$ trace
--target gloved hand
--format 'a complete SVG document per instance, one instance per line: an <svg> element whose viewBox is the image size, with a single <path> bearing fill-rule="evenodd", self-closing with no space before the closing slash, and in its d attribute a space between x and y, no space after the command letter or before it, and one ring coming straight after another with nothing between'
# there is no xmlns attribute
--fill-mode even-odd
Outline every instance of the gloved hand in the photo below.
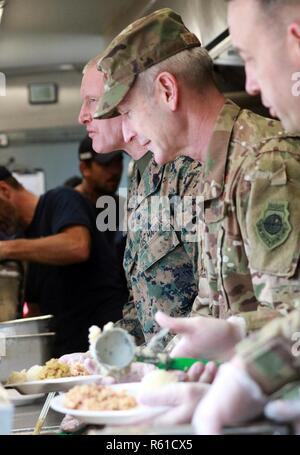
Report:
<svg viewBox="0 0 300 455"><path fill-rule="evenodd" d="M224 320L206 317L174 318L170 317L159 311L155 315L156 320L162 328L167 328L173 333L182 335L182 337L171 353L171 357L184 357L214 359L224 359L225 356L230 357L233 352L233 346L242 339L241 329L234 324Z"/></svg>
<svg viewBox="0 0 300 455"><path fill-rule="evenodd" d="M278 400L268 403L265 408L265 415L269 418L276 421L281 422L289 422L300 418L300 399L296 399L294 400Z"/></svg>
<svg viewBox="0 0 300 455"><path fill-rule="evenodd" d="M210 384L213 381L217 371L217 366L214 362L210 362L205 365L197 361L187 372L172 370L177 377L179 382L198 382ZM156 369L155 365L139 362L135 362L131 364L129 372L124 376L120 378L118 382L123 383L140 382L146 374Z"/></svg>
<svg viewBox="0 0 300 455"><path fill-rule="evenodd" d="M65 415L60 425L60 430L66 433L71 433L76 432L85 427L87 425L84 423L80 422L74 417L70 415Z"/></svg>
<svg viewBox="0 0 300 455"><path fill-rule="evenodd" d="M91 359L92 358L89 351L85 352L80 352L69 354L64 355L59 358L58 360L63 363L70 365L78 362L83 363L85 359L89 358Z"/></svg>
<svg viewBox="0 0 300 455"><path fill-rule="evenodd" d="M264 412L267 417L278 422L289 422L293 424L295 434L300 434L300 399L293 400L279 400L268 403L265 408Z"/></svg>
<svg viewBox="0 0 300 455"><path fill-rule="evenodd" d="M176 425L190 423L195 409L198 403L206 393L211 386L206 384L194 383L172 383L161 388L161 389L149 392L149 391L141 393L137 400L142 404L150 406L168 406L172 408L163 414L156 417L151 421L155 425Z"/></svg>
<svg viewBox="0 0 300 455"><path fill-rule="evenodd" d="M139 362L133 362L130 366L129 372L124 376L120 378L119 382L122 383L140 382L146 374L152 371L157 368L152 364L150 364Z"/></svg>
<svg viewBox="0 0 300 455"><path fill-rule="evenodd" d="M221 434L223 427L229 425L235 425L242 422L245 422L261 414L267 399L262 392L260 388L235 360L222 365L219 369L214 382L206 395L202 401L198 406L193 417L193 424L197 434L214 435Z"/></svg>
<svg viewBox="0 0 300 455"><path fill-rule="evenodd" d="M185 380L189 382L197 382L207 384L211 384L214 380L218 370L216 363L211 361L205 365L199 362L193 364L187 372L186 374L186 378Z"/></svg>
<svg viewBox="0 0 300 455"><path fill-rule="evenodd" d="M97 363L91 356L90 352L88 351L84 353L75 353L63 355L63 356L59 358L59 361L63 363L70 365L68 366L72 366L75 364L80 363L87 370L89 374L94 375L98 374L99 372L98 368Z"/></svg>

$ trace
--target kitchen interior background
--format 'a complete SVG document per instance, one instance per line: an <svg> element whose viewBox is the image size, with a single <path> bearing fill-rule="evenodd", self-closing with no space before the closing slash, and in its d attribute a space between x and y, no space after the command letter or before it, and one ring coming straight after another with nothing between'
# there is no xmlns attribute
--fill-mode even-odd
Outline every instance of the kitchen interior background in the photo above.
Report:
<svg viewBox="0 0 300 455"><path fill-rule="evenodd" d="M27 170L42 169L45 174L46 191L60 184L73 175L79 175L77 151L79 142L85 133L85 128L76 123L80 107L79 92L82 68L87 61L103 50L113 37L132 21L159 8L168 6L179 12L187 25L210 51L215 63L217 79L222 89L238 102L259 112L263 112L259 99L250 99L244 92L244 69L241 61L231 47L227 29L225 0L121 0L84 0L51 0L5 0L0 28L0 71L6 75L6 96L0 96L0 164L5 165L9 164L11 169ZM33 105L29 103L29 84L44 83L54 83L57 87L57 102L50 104L39 104ZM121 187L127 187L128 167L130 160L126 155Z"/></svg>

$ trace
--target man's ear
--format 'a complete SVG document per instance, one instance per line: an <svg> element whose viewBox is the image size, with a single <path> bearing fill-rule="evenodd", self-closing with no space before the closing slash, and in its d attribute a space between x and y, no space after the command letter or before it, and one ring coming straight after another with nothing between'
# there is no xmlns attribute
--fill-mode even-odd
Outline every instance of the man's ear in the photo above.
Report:
<svg viewBox="0 0 300 455"><path fill-rule="evenodd" d="M160 98L171 111L174 112L177 110L179 98L179 88L177 79L169 72L161 72L157 77L155 83L155 89L158 94Z"/></svg>
<svg viewBox="0 0 300 455"><path fill-rule="evenodd" d="M295 21L289 25L288 28L288 51L292 62L294 66L300 70L300 21Z"/></svg>
<svg viewBox="0 0 300 455"><path fill-rule="evenodd" d="M0 181L0 195L7 200L10 200L11 198L12 193L12 189L4 180Z"/></svg>

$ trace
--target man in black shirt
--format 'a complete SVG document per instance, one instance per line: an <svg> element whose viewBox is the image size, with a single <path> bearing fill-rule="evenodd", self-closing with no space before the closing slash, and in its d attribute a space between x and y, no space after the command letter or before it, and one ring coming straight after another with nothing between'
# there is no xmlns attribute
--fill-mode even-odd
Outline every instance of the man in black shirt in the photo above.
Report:
<svg viewBox="0 0 300 455"><path fill-rule="evenodd" d="M105 154L96 153L93 149L92 144L92 139L86 135L80 143L78 151L79 165L82 176L82 181L75 188L90 200L94 207L97 201L100 196L107 195L115 196L121 179L123 168L123 152L120 150Z"/></svg>
<svg viewBox="0 0 300 455"><path fill-rule="evenodd" d="M101 236L96 230L95 213L89 203L79 193L67 188L58 188L49 191L39 198L22 187L12 176L6 168L0 167L0 189L1 209L0 218L2 227L9 226L9 232L23 232L22 238L0 242L0 259L15 259L29 262L29 267L25 297L29 302L38 303L43 314L53 314L56 334L55 356L76 351L85 351L88 347L88 329L93 323L101 326L110 321L116 321L122 317L122 307L126 299L123 289L120 285L119 273L105 236Z"/></svg>
<svg viewBox="0 0 300 455"><path fill-rule="evenodd" d="M104 209L110 211L111 219L115 220L115 225L104 231L100 232L101 236L105 235L114 253L117 257L117 264L122 282L123 286L127 291L127 282L123 266L124 254L126 243L126 237L124 232L122 232L122 213L124 214L126 199L117 194L117 190L121 179L123 168L123 152L120 150L105 154L96 153L93 149L92 144L92 139L87 136L80 142L78 151L79 165L82 176L82 182L73 188L78 191L89 200L94 208L102 196L111 197L111 204L107 207L106 202L101 204L102 209L97 205L97 214L101 213Z"/></svg>

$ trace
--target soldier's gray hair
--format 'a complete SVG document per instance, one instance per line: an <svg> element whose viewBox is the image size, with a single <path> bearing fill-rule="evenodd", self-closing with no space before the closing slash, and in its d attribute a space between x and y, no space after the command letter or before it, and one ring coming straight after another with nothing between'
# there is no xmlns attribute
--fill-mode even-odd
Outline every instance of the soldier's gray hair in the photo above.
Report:
<svg viewBox="0 0 300 455"><path fill-rule="evenodd" d="M299 4L299 0L256 0L257 2L261 4L261 6L266 8L275 6L279 6L294 5Z"/></svg>
<svg viewBox="0 0 300 455"><path fill-rule="evenodd" d="M294 6L300 6L300 0L255 0L258 4L263 14L264 20L271 24L272 22L271 32L274 32L276 35L281 37L281 33L278 33L278 27L281 29L287 25L290 19L290 15L289 12L292 11Z"/></svg>
<svg viewBox="0 0 300 455"><path fill-rule="evenodd" d="M258 3L264 8L278 7L282 6L293 5L299 5L299 0L254 0ZM233 1L235 0L227 0L228 3Z"/></svg>
<svg viewBox="0 0 300 455"><path fill-rule="evenodd" d="M270 23L270 27L268 27L271 33L275 33L276 37L281 37L282 33L278 33L278 27L282 28L286 26L290 20L290 16L289 12L293 11L292 8L300 5L300 0L252 0L257 3L262 13L262 17L260 18L265 25L266 22ZM240 0L227 0L228 3L238 2Z"/></svg>
<svg viewBox="0 0 300 455"><path fill-rule="evenodd" d="M268 12L272 9L273 10L279 10L284 7L298 5L300 4L299 0L253 0L256 1L262 8L262 9ZM236 0L227 0L228 3L235 1Z"/></svg>
<svg viewBox="0 0 300 455"><path fill-rule="evenodd" d="M174 75L179 80L181 80L188 85L201 93L210 86L215 86L213 71L213 62L206 49L201 47L194 48L182 51L155 65L140 74L138 78L138 84L146 91L148 95L152 96L154 87L154 81L160 72L167 71Z"/></svg>
<svg viewBox="0 0 300 455"><path fill-rule="evenodd" d="M88 61L84 67L82 72L83 76L87 71L88 70L93 67L97 65L99 61L102 57L102 55L104 54L100 53Z"/></svg>

